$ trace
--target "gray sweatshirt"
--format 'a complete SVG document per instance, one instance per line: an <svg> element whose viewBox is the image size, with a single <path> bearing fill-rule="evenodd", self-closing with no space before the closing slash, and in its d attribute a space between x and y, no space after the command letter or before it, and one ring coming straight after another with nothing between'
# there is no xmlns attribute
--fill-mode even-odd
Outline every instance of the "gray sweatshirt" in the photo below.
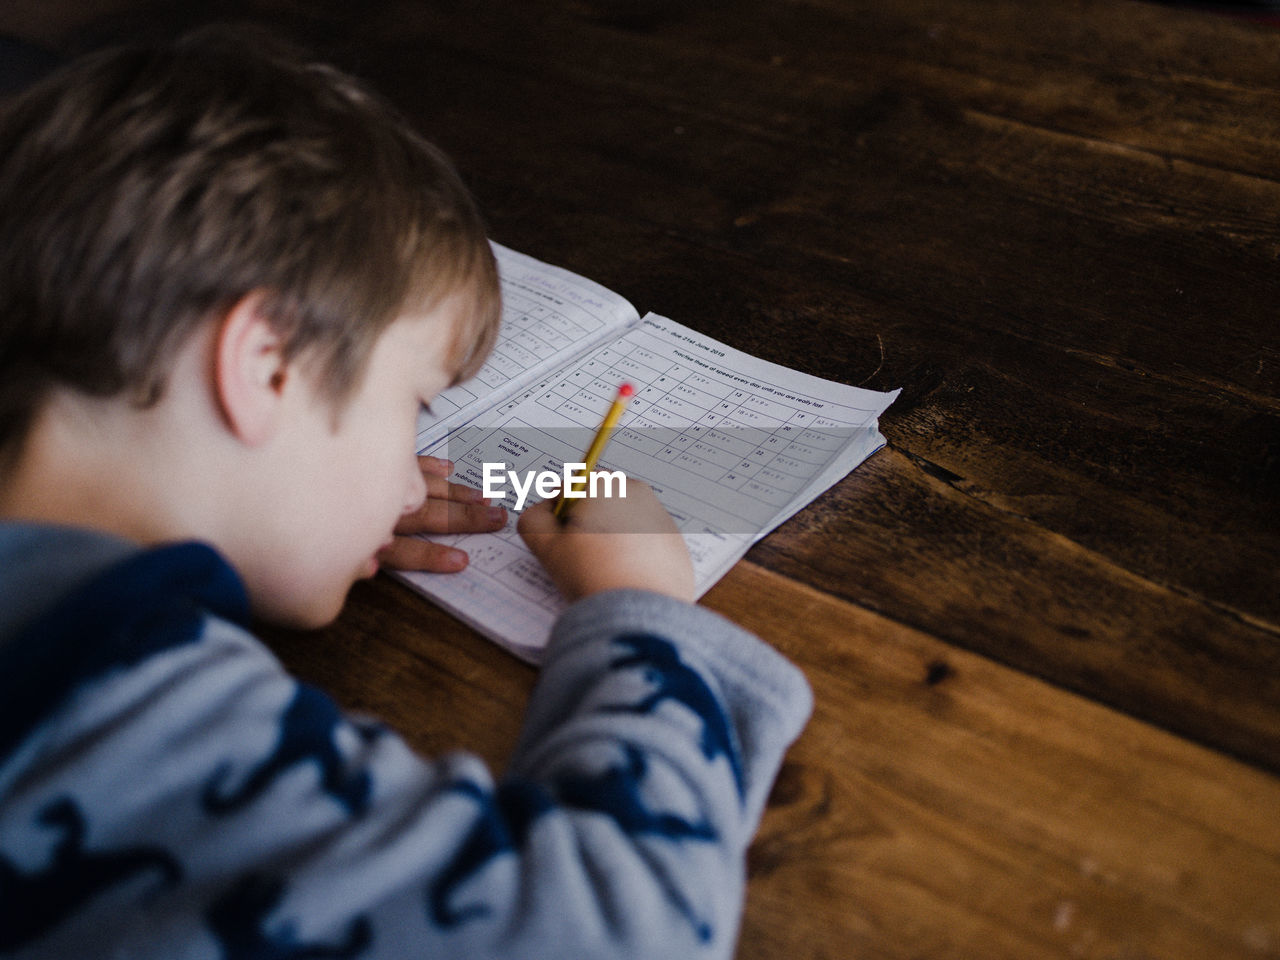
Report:
<svg viewBox="0 0 1280 960"><path fill-rule="evenodd" d="M641 591L616 591L587 598L569 609L554 628L518 745L502 780L466 752L424 760L379 723L343 714L325 694L292 678L247 627L248 605L240 579L213 549L193 542L146 550L89 531L0 523L0 956L82 958L274 960L278 958L538 958L730 957L734 949L745 883L744 856L782 756L809 716L812 695L801 674L770 647L708 610Z"/></svg>

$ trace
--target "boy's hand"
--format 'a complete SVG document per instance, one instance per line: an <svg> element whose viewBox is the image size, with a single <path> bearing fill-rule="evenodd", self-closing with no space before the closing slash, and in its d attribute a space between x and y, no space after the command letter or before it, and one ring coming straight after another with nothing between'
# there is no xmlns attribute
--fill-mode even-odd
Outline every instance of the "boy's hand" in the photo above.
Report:
<svg viewBox="0 0 1280 960"><path fill-rule="evenodd" d="M422 570L439 573L456 572L467 566L468 557L465 551L420 539L413 534L489 532L501 529L506 524L506 512L503 508L490 506L479 489L447 481L453 467L447 460L419 456L418 461L427 486L427 497L420 508L403 516L396 526L394 541L379 554L379 562L386 566L406 570Z"/></svg>
<svg viewBox="0 0 1280 960"><path fill-rule="evenodd" d="M616 588L635 588L651 590L691 602L695 596L692 564L685 544L672 519L648 485L629 476L626 497L574 500L564 522L552 515L553 500L544 501L523 511L516 529L541 562L566 598L572 601L593 593Z"/></svg>

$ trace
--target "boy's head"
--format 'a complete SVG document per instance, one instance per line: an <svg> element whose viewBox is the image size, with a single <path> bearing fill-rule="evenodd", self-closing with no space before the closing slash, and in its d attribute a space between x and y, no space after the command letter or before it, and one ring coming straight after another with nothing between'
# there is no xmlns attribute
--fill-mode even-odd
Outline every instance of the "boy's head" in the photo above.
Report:
<svg viewBox="0 0 1280 960"><path fill-rule="evenodd" d="M70 499L10 514L101 526L143 540L196 536L214 541L240 570L260 614L310 625L333 617L352 580L371 571L371 559L397 517L422 491L411 446L418 401L475 371L492 346L500 308L495 264L476 208L449 162L366 89L332 68L311 64L255 34L206 30L165 49L122 49L92 55L60 70L0 109L0 487L12 501L85 473L73 454L95 440L101 410L123 411L130 426L101 449L92 514ZM217 449L236 451L205 471L235 480L194 491L175 508L144 502L204 480L187 466L226 439ZM114 519L123 511L171 520L140 531ZM128 441L150 456L143 469L115 452ZM133 487L115 495L110 469L132 473ZM207 434L151 427L215 423Z"/></svg>
<svg viewBox="0 0 1280 960"><path fill-rule="evenodd" d="M453 292L469 295L450 358L460 379L474 371L493 341L498 303L495 268L478 212L449 162L366 89L332 68L305 62L259 34L204 30L168 48L110 50L72 63L3 107L0 123L0 471L15 461L35 416L54 390L66 390L148 406L164 395L171 357L193 332L250 293L265 294L264 307L292 356L308 357L320 395L339 404L356 385L378 335L407 308L429 308Z"/></svg>

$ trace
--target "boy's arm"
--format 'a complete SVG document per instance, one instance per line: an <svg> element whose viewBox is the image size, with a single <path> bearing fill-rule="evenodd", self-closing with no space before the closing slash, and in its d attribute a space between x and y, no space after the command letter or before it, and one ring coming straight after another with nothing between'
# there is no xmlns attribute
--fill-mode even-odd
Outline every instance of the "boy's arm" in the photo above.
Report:
<svg viewBox="0 0 1280 960"><path fill-rule="evenodd" d="M728 956L735 941L744 879L744 856L784 752L806 722L813 700L803 676L773 649L716 614L683 601L693 594L693 572L682 537L648 485L632 482L626 500L580 500L565 522L555 519L547 502L523 513L519 531L568 597L582 597L559 619L543 657L541 676L531 699L522 736L509 768L508 783L537 784L557 806L542 829L584 856L555 866L549 881L591 891L572 927L612 915L637 937L610 945L609 955L626 955L627 948L684 943L691 955Z"/></svg>
<svg viewBox="0 0 1280 960"><path fill-rule="evenodd" d="M578 500L565 520L555 518L548 502L524 511L518 529L572 604L554 627L507 776L495 789L474 782L474 819L448 867L431 882L433 920L469 940L468 955L584 957L729 957L735 946L745 880L745 855L782 757L810 714L812 695L800 672L759 640L719 616L692 604L693 573L684 541L648 485L633 480L626 498Z"/></svg>
<svg viewBox="0 0 1280 960"><path fill-rule="evenodd" d="M476 817L458 858L466 878L490 877L483 902L469 901L452 866L433 901L436 922L474 924L474 953L491 950L502 956L612 957L730 956L736 941L745 877L745 855L785 749L798 734L811 710L811 693L799 671L759 640L710 611L692 605L693 573L685 543L649 486L633 480L625 498L578 500L566 518L556 519L548 501L521 514L519 532L567 597L576 601L558 621L546 648L520 740L503 781L492 791L476 783Z"/></svg>
<svg viewBox="0 0 1280 960"><path fill-rule="evenodd" d="M584 722L605 724L610 735L629 740L633 735L659 750L682 734L696 744L700 756L715 770L728 774L738 798L735 817L753 833L784 753L805 725L812 709L812 694L802 674L775 650L713 611L646 591L620 590L591 596L573 605L556 624L526 716L520 743L508 767L511 774L541 769L555 743L580 740ZM593 697L582 696L595 677ZM655 719L640 730L635 719Z"/></svg>
<svg viewBox="0 0 1280 960"><path fill-rule="evenodd" d="M555 629L520 740L505 777L493 785L481 766L452 759L448 773L418 814L438 823L431 868L420 881L433 956L551 958L729 958L736 944L745 883L745 854L784 751L807 720L812 698L801 674L759 641L712 612L652 592L623 590L594 595L572 606Z"/></svg>
<svg viewBox="0 0 1280 960"><path fill-rule="evenodd" d="M759 640L710 611L651 592L622 590L593 595L575 604L557 624L529 708L521 741L508 769L508 779L541 784L560 806L544 830L581 854L553 868L566 888L590 890L590 901L576 905L575 923L613 916L619 937L605 955L682 955L731 956L736 937L745 878L745 855L784 753L808 718L813 700L800 672Z"/></svg>

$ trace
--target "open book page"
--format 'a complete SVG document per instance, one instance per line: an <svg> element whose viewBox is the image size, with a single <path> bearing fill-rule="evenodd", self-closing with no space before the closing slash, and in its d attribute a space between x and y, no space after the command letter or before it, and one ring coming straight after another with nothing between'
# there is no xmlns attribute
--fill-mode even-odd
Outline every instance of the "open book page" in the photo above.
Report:
<svg viewBox="0 0 1280 960"><path fill-rule="evenodd" d="M431 404L431 414L423 413L418 422L418 450L429 446L491 406L503 402L564 364L569 359L638 323L639 313L626 299L593 281L492 242L498 266L502 292L503 309L497 342L488 360L473 379L442 392Z"/></svg>
<svg viewBox="0 0 1280 960"><path fill-rule="evenodd" d="M622 381L630 382L636 391L597 469L619 470L649 482L678 523L693 557L699 595L719 579L750 545L832 485L883 444L876 419L898 394L873 392L819 379L742 353L668 319L650 314L636 327L507 401L425 452L455 461L455 480L484 488L486 463L493 473L561 472L564 462L578 462ZM513 521L499 533L436 538L465 548L471 555L470 567L458 574L403 573L398 575L478 630L526 659L535 660L564 601L517 535ZM501 486L507 508L514 510L520 497L513 484Z"/></svg>

